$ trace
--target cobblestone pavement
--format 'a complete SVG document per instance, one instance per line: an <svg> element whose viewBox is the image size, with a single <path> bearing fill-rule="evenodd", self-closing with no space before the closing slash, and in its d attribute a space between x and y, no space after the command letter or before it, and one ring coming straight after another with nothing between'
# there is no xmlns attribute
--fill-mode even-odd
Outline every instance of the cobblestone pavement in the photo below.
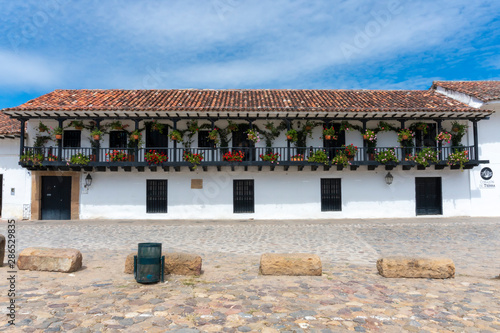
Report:
<svg viewBox="0 0 500 333"><path fill-rule="evenodd" d="M445 218L435 219L419 219L397 220L303 221L179 222L173 221L84 221L62 222L54 221L18 222L16 232L18 251L29 246L71 247L82 250L85 268L73 274L19 271L16 286L16 327L1 326L0 330L27 332L73 331L78 332L268 332L338 332L347 331L370 332L495 332L500 330L500 263L500 219ZM204 272L200 277L169 276L165 283L154 285L138 285L131 275L122 274L126 254L136 251L138 242L162 242L165 251L190 252L202 255ZM447 280L411 279L386 279L377 274L375 263L377 258L389 255L443 256L452 258L456 265L456 278ZM323 262L323 277L271 277L258 275L259 255L266 252L305 252L318 254ZM0 304L7 304L6 268L0 268ZM6 223L0 222L0 233L5 234Z"/></svg>

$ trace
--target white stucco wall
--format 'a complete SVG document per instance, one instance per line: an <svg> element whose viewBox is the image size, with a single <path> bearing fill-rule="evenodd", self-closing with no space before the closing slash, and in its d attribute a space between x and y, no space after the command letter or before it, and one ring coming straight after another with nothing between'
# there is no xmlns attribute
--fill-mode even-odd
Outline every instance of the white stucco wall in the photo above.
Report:
<svg viewBox="0 0 500 333"><path fill-rule="evenodd" d="M13 139L7 138L5 139L0 139L0 172L3 176L2 197L2 219L8 219L13 218L18 220L23 218L23 204L30 204L31 184L30 172L18 165L19 159L19 139ZM13 188L14 193L11 192Z"/></svg>
<svg viewBox="0 0 500 333"><path fill-rule="evenodd" d="M213 171L149 172L138 172L92 173L93 183L88 192L82 191L80 216L84 219L108 218L113 219L262 219L306 219L411 217L415 216L415 177L442 177L443 203L443 216L461 216L470 214L469 173L456 170L415 170L409 171L393 170L394 181L392 185L386 185L384 178L387 172L382 166L374 171L359 170L355 171L346 170L312 171L307 167L302 171L296 171L296 167L291 167L289 172L277 167L272 173L267 166L260 173L253 167L246 172L239 166L234 172L225 167L221 172ZM168 179L168 214L146 214L146 179ZM233 214L233 179L255 179L255 214ZM321 212L320 195L320 178L342 178L342 212ZM203 189L191 189L191 179L203 179Z"/></svg>

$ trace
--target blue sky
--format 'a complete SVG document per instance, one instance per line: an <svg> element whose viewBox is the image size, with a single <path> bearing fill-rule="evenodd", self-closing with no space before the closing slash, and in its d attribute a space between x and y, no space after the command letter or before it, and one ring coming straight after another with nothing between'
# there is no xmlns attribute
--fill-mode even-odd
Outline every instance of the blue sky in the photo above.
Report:
<svg viewBox="0 0 500 333"><path fill-rule="evenodd" d="M15 106L55 89L157 89L192 88L225 89L229 88L310 89L428 89L433 80L480 80L500 78L500 1L445 0L441 1L404 0L286 1L200 0L158 1L98 0L77 1L63 0L23 1L0 0L3 17L0 26L0 108Z"/></svg>

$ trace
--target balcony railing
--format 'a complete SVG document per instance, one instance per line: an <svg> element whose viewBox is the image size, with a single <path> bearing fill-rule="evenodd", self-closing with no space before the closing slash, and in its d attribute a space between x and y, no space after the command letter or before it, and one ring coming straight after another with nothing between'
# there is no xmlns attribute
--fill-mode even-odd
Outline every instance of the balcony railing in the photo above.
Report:
<svg viewBox="0 0 500 333"><path fill-rule="evenodd" d="M185 153L200 154L203 158L199 166L209 166L240 165L249 166L280 165L284 166L297 165L313 165L317 166L322 164L308 162L308 158L318 150L324 150L328 156L330 162L336 154L343 153L344 148L336 147L331 148L317 147L255 147L237 148L233 147L221 148L165 148L161 147L139 148L103 148L77 147L73 148L45 147L24 147L24 156L19 163L24 166L37 168L46 167L116 167L123 166L134 167L159 166L167 167L194 166L183 158ZM372 168L383 164L375 161L375 154L393 148L399 161L388 163L392 167L399 164L407 168L418 164L407 159L408 156L417 154L425 147L378 147L374 148L360 147L350 162L351 168L355 168L361 165L367 165ZM457 150L466 151L471 160L475 155L474 146L463 146L459 147L445 147L438 151L439 162L435 165L445 166L449 155ZM146 161L145 154L152 151L166 155L166 161L159 164L153 164ZM241 152L245 155L241 162L229 162L224 160L223 156L228 152ZM82 165L71 163L71 158L78 154L88 157L88 161ZM271 154L279 154L278 160L274 163L260 159L260 155ZM468 167L474 166L488 161L472 161L467 162Z"/></svg>

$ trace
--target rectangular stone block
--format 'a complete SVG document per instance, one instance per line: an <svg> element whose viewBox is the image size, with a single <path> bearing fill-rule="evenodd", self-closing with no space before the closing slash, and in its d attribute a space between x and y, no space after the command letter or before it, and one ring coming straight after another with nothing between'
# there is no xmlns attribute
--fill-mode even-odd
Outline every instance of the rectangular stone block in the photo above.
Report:
<svg viewBox="0 0 500 333"><path fill-rule="evenodd" d="M260 273L263 275L278 275L301 276L322 276L322 264L319 256L313 254L297 253L278 254L270 253L266 253L261 256L260 265Z"/></svg>
<svg viewBox="0 0 500 333"><path fill-rule="evenodd" d="M49 271L70 273L76 271L82 267L82 254L77 249L68 249L46 248L39 247L37 248L28 248L23 250L19 255L17 265L20 270Z"/></svg>
<svg viewBox="0 0 500 333"><path fill-rule="evenodd" d="M162 253L165 257L165 265L164 274L167 275L171 274L174 275L201 275L202 269L202 260L201 256L193 254L183 253ZM127 256L125 264L125 268L124 272L127 274L133 274L134 270L134 257L138 253L132 253Z"/></svg>
<svg viewBox="0 0 500 333"><path fill-rule="evenodd" d="M453 260L446 258L419 258L397 257L388 257L386 258L382 258L377 261L377 268L380 275L390 278L431 278L438 279L453 278L455 274L455 266Z"/></svg>

